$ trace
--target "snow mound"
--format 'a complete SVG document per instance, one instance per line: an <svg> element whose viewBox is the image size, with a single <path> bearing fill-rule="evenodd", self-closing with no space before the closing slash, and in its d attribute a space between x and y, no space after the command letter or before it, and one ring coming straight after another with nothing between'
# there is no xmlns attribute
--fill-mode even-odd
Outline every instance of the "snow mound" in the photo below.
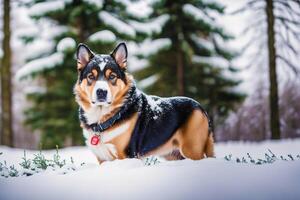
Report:
<svg viewBox="0 0 300 200"><path fill-rule="evenodd" d="M62 41L61 39L57 46L57 51L62 52L67 50L74 49L76 47L76 43L74 39L69 37L65 37L67 38L63 38Z"/></svg>
<svg viewBox="0 0 300 200"><path fill-rule="evenodd" d="M29 10L29 15L32 16L42 16L43 14L59 10L63 10L65 7L65 3L68 3L72 1L70 0L57 0L53 1L45 2L38 3L32 6Z"/></svg>
<svg viewBox="0 0 300 200"><path fill-rule="evenodd" d="M100 21L101 19L106 25L111 27L115 29L115 30L121 34L124 34L133 37L135 37L136 33L134 29L129 25L105 11L101 11L99 14Z"/></svg>
<svg viewBox="0 0 300 200"><path fill-rule="evenodd" d="M168 38L159 38L161 39L157 39L153 40L147 39L142 42L138 48L140 53L141 54L146 57L150 56L154 54L163 49L169 48L170 47L172 43L170 39Z"/></svg>
<svg viewBox="0 0 300 200"><path fill-rule="evenodd" d="M91 35L90 35L88 39L93 42L99 41L103 42L107 42L109 43L114 42L116 41L116 37L114 33L108 30L101 30L103 31L99 31Z"/></svg>
<svg viewBox="0 0 300 200"><path fill-rule="evenodd" d="M159 75L155 74L153 75L148 77L138 82L138 84L139 88L144 89L152 85L159 79Z"/></svg>
<svg viewBox="0 0 300 200"><path fill-rule="evenodd" d="M147 1L133 1L133 2L129 0L120 0L121 3L125 4L126 7L126 11L132 16L139 18L145 18L150 16L150 15L153 11L152 7L149 5Z"/></svg>
<svg viewBox="0 0 300 200"><path fill-rule="evenodd" d="M207 64L215 67L219 67L223 69L228 69L229 65L229 61L222 57L218 56L213 56L209 57L203 56L194 56L193 55L192 60L194 63Z"/></svg>
<svg viewBox="0 0 300 200"><path fill-rule="evenodd" d="M95 5L100 8L102 8L103 4L103 0L84 0L84 2L86 2L90 4Z"/></svg>
<svg viewBox="0 0 300 200"><path fill-rule="evenodd" d="M18 80L33 73L41 71L45 69L53 68L53 67L62 63L63 61L64 56L63 53L59 52L58 52L46 57L34 60L30 62L25 65L20 69L17 72L15 78Z"/></svg>
<svg viewBox="0 0 300 200"><path fill-rule="evenodd" d="M208 15L203 12L204 11L200 9L191 4L185 4L183 7L183 9L184 13L190 16L191 16L197 20L201 21L208 24L216 24L216 22L209 17L208 16Z"/></svg>
<svg viewBox="0 0 300 200"><path fill-rule="evenodd" d="M295 200L300 199L300 169L300 160L290 161L278 161L271 164L257 165L232 162L226 161L222 156L230 154L241 156L248 153L255 157L263 155L266 149L270 149L277 154L300 154L300 139L295 140L269 141L258 143L251 143L235 142L216 144L216 158L212 158L195 161L190 160L174 161L165 161L152 166L147 166L139 159L128 159L106 162L99 166L94 156L86 147L77 147L67 148L59 151L62 157L73 157L75 162L85 162L85 166L65 175L51 172L43 173L29 177L9 178L0 177L0 199L20 199L24 200L45 199L87 199L128 199L132 200L139 199L204 199L211 200L236 199L251 200L255 199L274 200L280 200L284 199ZM18 163L23 154L23 150L0 147L0 152L4 152L0 157L1 162L4 158L9 163ZM52 150L43 152L49 156L56 151ZM27 151L29 155L37 151Z"/></svg>
<svg viewBox="0 0 300 200"><path fill-rule="evenodd" d="M150 35L155 34L153 33L157 34L161 33L162 29L162 28L166 22L170 19L170 16L166 14L162 15L149 22L143 22L143 23L131 20L129 23L137 32L144 33Z"/></svg>

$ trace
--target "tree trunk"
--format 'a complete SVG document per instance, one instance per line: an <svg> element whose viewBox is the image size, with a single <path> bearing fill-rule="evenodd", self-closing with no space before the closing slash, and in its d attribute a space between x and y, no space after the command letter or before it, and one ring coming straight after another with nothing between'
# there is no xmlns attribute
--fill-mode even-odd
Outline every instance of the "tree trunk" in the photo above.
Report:
<svg viewBox="0 0 300 200"><path fill-rule="evenodd" d="M13 146L13 141L12 118L12 95L11 90L12 92L11 77L11 60L10 37L10 0L4 0L3 11L4 15L3 16L4 21L3 22L3 29L4 33L3 44L3 55L1 71L1 89L2 93L1 95L2 109L2 113L1 120L2 124L1 129L2 141L2 145Z"/></svg>
<svg viewBox="0 0 300 200"><path fill-rule="evenodd" d="M273 0L266 0L266 8L267 20L268 44L269 64L269 68L270 90L269 98L270 108L270 121L271 139L280 139L280 128L278 98L278 87L276 69L276 54L275 41L274 20L274 13Z"/></svg>

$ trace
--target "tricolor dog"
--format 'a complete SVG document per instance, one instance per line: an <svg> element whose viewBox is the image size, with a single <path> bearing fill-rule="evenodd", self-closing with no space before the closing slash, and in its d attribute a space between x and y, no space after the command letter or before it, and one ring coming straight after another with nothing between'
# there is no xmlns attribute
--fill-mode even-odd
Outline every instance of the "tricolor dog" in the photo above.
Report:
<svg viewBox="0 0 300 200"><path fill-rule="evenodd" d="M159 155L171 160L187 158L195 160L213 156L213 137L210 129L210 125L208 115L198 102L186 97L179 97L163 98L156 96L147 95L139 90L136 86L133 77L126 71L127 65L127 49L125 43L120 43L111 54L105 55L93 53L85 44L79 44L76 54L77 58L78 80L74 88L77 103L79 104L79 116L85 139L87 144L96 156L99 162L128 158L139 158L151 155Z"/></svg>

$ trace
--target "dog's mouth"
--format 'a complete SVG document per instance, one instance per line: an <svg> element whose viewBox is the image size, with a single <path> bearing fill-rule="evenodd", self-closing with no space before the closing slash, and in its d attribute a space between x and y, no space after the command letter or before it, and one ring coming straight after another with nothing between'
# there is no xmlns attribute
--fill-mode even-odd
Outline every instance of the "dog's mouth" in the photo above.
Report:
<svg viewBox="0 0 300 200"><path fill-rule="evenodd" d="M109 102L105 99L100 99L96 101L92 101L92 103L91 101L92 105L97 106L107 106L111 105L112 102L109 101Z"/></svg>

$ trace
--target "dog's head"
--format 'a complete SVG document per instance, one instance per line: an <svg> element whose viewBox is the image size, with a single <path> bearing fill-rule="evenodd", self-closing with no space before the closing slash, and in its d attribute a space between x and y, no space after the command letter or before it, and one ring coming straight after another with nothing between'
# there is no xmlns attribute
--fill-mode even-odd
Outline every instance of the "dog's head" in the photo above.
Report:
<svg viewBox="0 0 300 200"><path fill-rule="evenodd" d="M112 52L111 54L103 55L93 53L86 44L79 44L76 54L77 59L78 79L77 83L75 87L75 93L78 97L77 98L78 103L85 108L100 106L107 107L111 106L121 100L123 96L128 83L128 79L126 75L127 55L127 48L125 43L120 43Z"/></svg>

